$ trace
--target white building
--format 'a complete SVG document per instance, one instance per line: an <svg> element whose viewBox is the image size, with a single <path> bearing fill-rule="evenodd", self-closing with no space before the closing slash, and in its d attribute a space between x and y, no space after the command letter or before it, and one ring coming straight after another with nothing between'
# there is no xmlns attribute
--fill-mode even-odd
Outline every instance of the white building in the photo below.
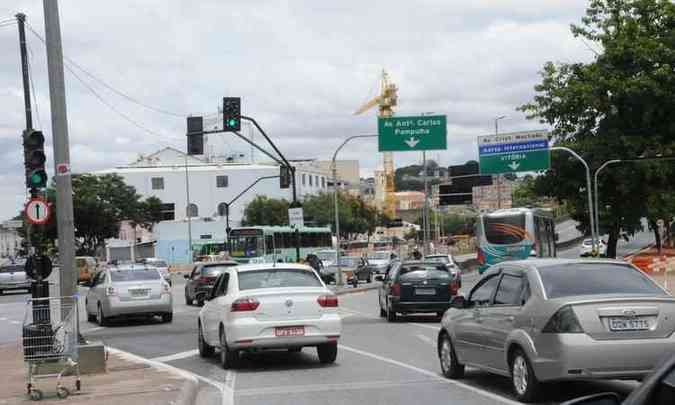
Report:
<svg viewBox="0 0 675 405"><path fill-rule="evenodd" d="M21 226L21 221L6 221L0 225L0 257L13 257L17 255L21 247L22 238L19 236L17 226Z"/></svg>
<svg viewBox="0 0 675 405"><path fill-rule="evenodd" d="M187 184L189 184L189 198L192 217L222 217L225 213L225 204L231 201L261 177L268 176L279 176L279 165L270 163L239 163L235 157L219 161L207 161L194 156L185 156L184 152L168 147L146 157L142 157L128 165L100 171L93 174L103 174L116 173L124 178L127 184L135 187L136 191L145 198L152 196L159 198L163 204L164 220L184 220L187 215ZM230 226L239 226L246 205L258 195L263 195L270 198L282 198L292 201L292 188L282 189L278 178L262 179L230 206ZM313 162L304 162L296 164L297 193L300 200L307 195L328 191L328 183L329 173Z"/></svg>

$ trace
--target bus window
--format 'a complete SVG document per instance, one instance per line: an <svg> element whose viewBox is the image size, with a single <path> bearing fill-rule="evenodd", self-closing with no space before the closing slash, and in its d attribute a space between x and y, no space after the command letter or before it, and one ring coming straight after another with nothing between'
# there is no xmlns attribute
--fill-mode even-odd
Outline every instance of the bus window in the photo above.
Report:
<svg viewBox="0 0 675 405"><path fill-rule="evenodd" d="M525 221L525 216L521 214L501 217L494 217L486 216L483 218L484 224L485 237L488 243L499 245L517 244L526 238Z"/></svg>

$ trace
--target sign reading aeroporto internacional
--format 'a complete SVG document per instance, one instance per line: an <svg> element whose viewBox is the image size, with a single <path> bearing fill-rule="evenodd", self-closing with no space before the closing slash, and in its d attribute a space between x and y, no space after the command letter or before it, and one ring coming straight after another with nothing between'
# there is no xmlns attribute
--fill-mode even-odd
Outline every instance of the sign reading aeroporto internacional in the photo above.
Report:
<svg viewBox="0 0 675 405"><path fill-rule="evenodd" d="M536 171L548 169L550 164L548 133L543 131L527 131L478 137L480 175L527 171Z"/></svg>
<svg viewBox="0 0 675 405"><path fill-rule="evenodd" d="M397 117L382 118L378 118L378 146L380 152L399 151L445 150L447 147L447 130L446 117L443 115L427 116Z"/></svg>

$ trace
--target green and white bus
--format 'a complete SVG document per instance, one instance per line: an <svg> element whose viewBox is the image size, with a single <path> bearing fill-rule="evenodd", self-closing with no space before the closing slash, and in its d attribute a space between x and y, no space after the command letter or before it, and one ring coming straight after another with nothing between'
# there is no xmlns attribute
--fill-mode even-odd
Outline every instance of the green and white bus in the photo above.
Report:
<svg viewBox="0 0 675 405"><path fill-rule="evenodd" d="M294 228L287 226L250 226L230 229L229 237L230 257L239 263L269 263L281 261L286 262L296 262L296 236L300 238L300 258L304 258L309 254L321 249L333 248L333 242L331 229L327 227L306 227Z"/></svg>

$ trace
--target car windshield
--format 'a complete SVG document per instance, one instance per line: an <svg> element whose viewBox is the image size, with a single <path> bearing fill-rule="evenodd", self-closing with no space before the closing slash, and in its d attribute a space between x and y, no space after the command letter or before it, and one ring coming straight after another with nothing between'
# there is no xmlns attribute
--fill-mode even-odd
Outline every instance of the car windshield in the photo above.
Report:
<svg viewBox="0 0 675 405"><path fill-rule="evenodd" d="M378 260L388 260L390 257L390 253L388 252L374 252L376 253L371 253L368 257L369 259Z"/></svg>
<svg viewBox="0 0 675 405"><path fill-rule="evenodd" d="M232 266L224 265L214 265L210 266L204 266L202 269L202 275L208 277L215 277L222 273L224 271L229 267L231 267Z"/></svg>
<svg viewBox="0 0 675 405"><path fill-rule="evenodd" d="M258 270L239 272L238 274L240 290L293 287L321 287L322 285L320 281L317 277L314 272L300 269L268 269L264 270Z"/></svg>
<svg viewBox="0 0 675 405"><path fill-rule="evenodd" d="M122 270L118 271L111 271L111 280L114 282L125 282L142 281L159 280L161 277L159 273L155 270Z"/></svg>
<svg viewBox="0 0 675 405"><path fill-rule="evenodd" d="M431 262L434 263L441 263L446 264L450 263L449 257L444 255L445 256L429 256L425 257L425 261Z"/></svg>
<svg viewBox="0 0 675 405"><path fill-rule="evenodd" d="M320 251L322 252L317 252L315 253L318 258L323 261L334 261L336 256L336 252L334 251Z"/></svg>
<svg viewBox="0 0 675 405"><path fill-rule="evenodd" d="M609 294L652 295L663 296L668 295L642 273L628 265L608 263L569 263L540 267L538 270L542 280L547 297L551 299L571 296L588 295L604 295Z"/></svg>

